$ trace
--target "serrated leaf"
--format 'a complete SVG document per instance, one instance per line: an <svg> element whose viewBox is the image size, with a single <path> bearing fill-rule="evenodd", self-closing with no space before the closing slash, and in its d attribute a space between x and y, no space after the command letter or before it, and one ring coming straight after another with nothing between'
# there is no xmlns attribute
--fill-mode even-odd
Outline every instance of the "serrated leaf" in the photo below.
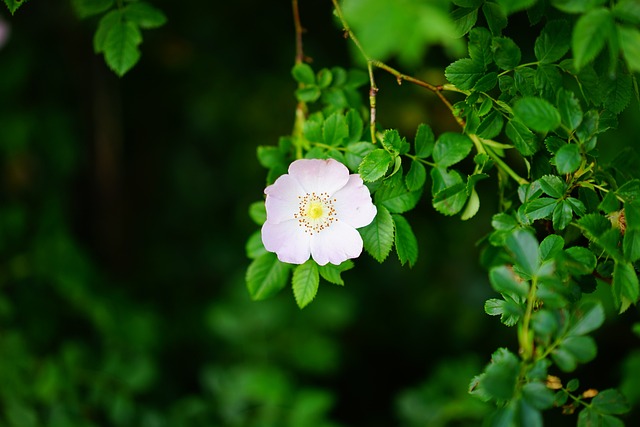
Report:
<svg viewBox="0 0 640 427"><path fill-rule="evenodd" d="M346 120L348 127L348 136L346 141L349 145L349 143L357 143L361 139L363 131L363 121L359 113L355 110L352 109L347 112L346 116Z"/></svg>
<svg viewBox="0 0 640 427"><path fill-rule="evenodd" d="M521 57L521 53L520 49L514 41L507 37L493 37L491 48L492 49L494 60L498 67L504 70L512 70L520 63Z"/></svg>
<svg viewBox="0 0 640 427"><path fill-rule="evenodd" d="M319 276L317 263L311 259L296 267L293 273L292 284L294 296L297 304L301 309L310 303L316 296L319 285Z"/></svg>
<svg viewBox="0 0 640 427"><path fill-rule="evenodd" d="M633 179L626 182L622 185L616 190L616 194L626 203L631 203L640 198L640 179Z"/></svg>
<svg viewBox="0 0 640 427"><path fill-rule="evenodd" d="M489 277L491 285L496 292L503 294L516 295L520 297L526 297L529 292L529 284L514 273L513 269L505 265L492 268L489 272Z"/></svg>
<svg viewBox="0 0 640 427"><path fill-rule="evenodd" d="M501 34L502 29L506 28L508 22L506 13L503 7L500 5L490 1L486 1L482 6L482 10L492 35L497 36Z"/></svg>
<svg viewBox="0 0 640 427"><path fill-rule="evenodd" d="M539 410L543 410L548 409L553 406L554 400L554 394L543 382L531 382L526 384L522 388L523 398L533 407Z"/></svg>
<svg viewBox="0 0 640 427"><path fill-rule="evenodd" d="M574 144L568 144L561 147L556 154L555 158L555 162L558 173L565 174L569 174L574 172L578 169L582 162L582 158L579 147Z"/></svg>
<svg viewBox="0 0 640 427"><path fill-rule="evenodd" d="M554 63L561 59L568 51L570 47L570 26L565 20L554 20L547 23L538 37L535 42L534 51L536 58L542 63Z"/></svg>
<svg viewBox="0 0 640 427"><path fill-rule="evenodd" d="M583 119L583 113L579 101L573 93L562 88L560 88L557 93L556 104L561 118L561 122L571 131L575 130L579 126Z"/></svg>
<svg viewBox="0 0 640 427"><path fill-rule="evenodd" d="M551 234L544 239L540 244L539 249L539 257L542 262L547 261L553 258L563 250L564 244L564 239L560 236L556 234Z"/></svg>
<svg viewBox="0 0 640 427"><path fill-rule="evenodd" d="M440 167L445 168L454 165L467 157L471 151L473 144L471 140L466 135L452 132L443 132L436 142L433 151L433 161Z"/></svg>
<svg viewBox="0 0 640 427"><path fill-rule="evenodd" d="M262 300L274 295L277 293L286 285L291 265L279 261L275 254L268 252L253 260L247 269L246 278L247 288L249 292L250 296L253 300Z"/></svg>
<svg viewBox="0 0 640 427"><path fill-rule="evenodd" d="M592 273L596 266L597 260L594 254L587 248L576 246L567 249L563 255L563 264L565 269L571 274L575 276L578 276Z"/></svg>
<svg viewBox="0 0 640 427"><path fill-rule="evenodd" d="M623 238L623 251L625 258L631 262L634 262L640 259L640 230L636 229L627 229Z"/></svg>
<svg viewBox="0 0 640 427"><path fill-rule="evenodd" d="M350 260L346 260L339 265L335 265L330 263L322 266L318 265L318 271L321 277L327 281L334 284L342 286L345 284L341 276L342 273L351 269L354 267L354 263Z"/></svg>
<svg viewBox="0 0 640 427"><path fill-rule="evenodd" d="M365 182L373 182L384 176L388 169L392 160L391 155L386 151L382 149L375 149L364 157L358 169L359 174Z"/></svg>
<svg viewBox="0 0 640 427"><path fill-rule="evenodd" d="M249 259L255 259L267 253L266 249L264 247L261 236L261 232L258 230L251 235L248 239L245 245L245 250L246 254Z"/></svg>
<svg viewBox="0 0 640 427"><path fill-rule="evenodd" d="M416 157L422 158L426 158L431 156L433 149L435 141L434 133L429 125L425 124L420 124L417 129L415 140L415 151Z"/></svg>
<svg viewBox="0 0 640 427"><path fill-rule="evenodd" d="M464 206L467 199L467 187L460 173L454 170L448 171L441 168L433 168L431 171L432 182L433 206L439 212L446 215L454 215L461 211Z"/></svg>
<svg viewBox="0 0 640 427"><path fill-rule="evenodd" d="M474 26L477 20L477 8L458 8L453 10L450 16L454 26L454 29L451 36L455 38L459 38L463 36L468 33L470 29Z"/></svg>
<svg viewBox="0 0 640 427"><path fill-rule="evenodd" d="M411 268L416 262L418 257L418 245L417 240L409 223L403 216L394 214L392 217L395 225L395 231L396 235L395 240L395 244L396 252L402 266L407 262Z"/></svg>
<svg viewBox="0 0 640 427"><path fill-rule="evenodd" d="M492 355L490 364L486 367L484 376L482 382L482 386L487 393L495 399L502 400L508 400L512 398L514 392L519 370L519 362L517 357L506 349L500 348Z"/></svg>
<svg viewBox="0 0 640 427"><path fill-rule="evenodd" d="M515 259L516 265L520 271L531 277L535 276L540 266L538 243L535 237L530 232L523 230L516 230L506 238L506 245L512 253Z"/></svg>
<svg viewBox="0 0 640 427"><path fill-rule="evenodd" d="M93 40L94 53L99 53L104 52L105 48L105 43L108 35L114 26L122 20L122 13L118 10L113 10L102 16L98 24L96 31L94 35Z"/></svg>
<svg viewBox="0 0 640 427"><path fill-rule="evenodd" d="M610 37L613 31L613 19L608 8L596 8L580 16L573 29L572 38L572 50L574 58L574 66L578 71L585 65L594 59L602 49L606 40Z"/></svg>
<svg viewBox="0 0 640 427"><path fill-rule="evenodd" d="M167 19L164 13L155 7L145 2L133 2L135 3L130 3L122 9L123 14L126 20L134 23L139 27L143 29L151 29L160 27L166 23Z"/></svg>
<svg viewBox="0 0 640 427"><path fill-rule="evenodd" d="M364 247L370 255L371 255L379 262L383 262L390 252L394 242L394 223L391 214L383 205L377 206L377 213L372 223L365 227L358 229L363 239Z"/></svg>
<svg viewBox="0 0 640 427"><path fill-rule="evenodd" d="M552 198L543 197L527 202L524 206L524 211L526 216L532 221L540 219L547 218L552 214L558 202L557 200Z"/></svg>
<svg viewBox="0 0 640 427"><path fill-rule="evenodd" d="M332 146L339 146L349 134L349 131L346 119L344 115L337 113L333 113L324 121L322 129L323 141L326 144Z"/></svg>
<svg viewBox="0 0 640 427"><path fill-rule="evenodd" d="M527 8L535 4L537 0L497 0L497 3L501 5L505 11L507 15L509 15L516 12Z"/></svg>
<svg viewBox="0 0 640 427"><path fill-rule="evenodd" d="M419 190L425 183L427 174L426 169L422 163L416 160L412 160L410 168L405 178L405 182L408 190L411 191Z"/></svg>
<svg viewBox="0 0 640 427"><path fill-rule="evenodd" d="M111 8L114 4L114 0L72 0L72 4L74 11L76 15L79 19L83 19L87 17L102 13L106 11Z"/></svg>
<svg viewBox="0 0 640 427"><path fill-rule="evenodd" d="M565 200L559 200L557 205L553 210L552 220L553 222L553 229L557 231L564 230L569 224L573 218L573 211L569 203Z"/></svg>
<svg viewBox="0 0 640 427"><path fill-rule="evenodd" d="M608 389L602 391L592 399L591 404L594 409L604 414L622 414L627 413L631 409L625 397L615 389Z"/></svg>
<svg viewBox="0 0 640 427"><path fill-rule="evenodd" d="M499 135L501 131L504 124L504 120L502 115L497 111L493 111L486 116L486 117L480 124L476 132L482 138L491 139Z"/></svg>
<svg viewBox="0 0 640 427"><path fill-rule="evenodd" d="M4 0L5 3L12 15L13 15L20 6L24 4L28 0Z"/></svg>
<svg viewBox="0 0 640 427"><path fill-rule="evenodd" d="M551 197L558 199L563 197L565 192L567 188L567 184L559 177L555 175L545 175L538 181L543 192Z"/></svg>
<svg viewBox="0 0 640 427"><path fill-rule="evenodd" d="M631 99L633 90L632 87L632 77L628 74L618 73L615 78L607 81L607 90L604 101L604 104L606 108L616 114L622 112L628 105Z"/></svg>
<svg viewBox="0 0 640 427"><path fill-rule="evenodd" d="M524 156L529 156L535 154L539 149L540 145L536 137L531 130L518 120L509 120L505 128L506 135L513 143L516 149Z"/></svg>
<svg viewBox="0 0 640 427"><path fill-rule="evenodd" d="M621 313L625 311L632 304L636 304L640 295L640 287L637 274L632 264L627 262L616 262L614 267L613 276L612 291L614 303Z"/></svg>
<svg viewBox="0 0 640 427"><path fill-rule="evenodd" d="M615 17L619 19L630 23L636 25L640 24L640 3L636 0L621 0L613 7L612 11Z"/></svg>
<svg viewBox="0 0 640 427"><path fill-rule="evenodd" d="M447 80L461 90L470 90L475 84L484 74L484 68L482 64L469 58L464 58L456 61L448 66L445 70L445 76Z"/></svg>
<svg viewBox="0 0 640 427"><path fill-rule="evenodd" d="M481 64L485 67L493 62L493 56L491 48L491 41L492 39L491 34L485 27L474 27L469 33L469 43L468 45L469 55L472 60Z"/></svg>
<svg viewBox="0 0 640 427"><path fill-rule="evenodd" d="M537 91L536 94L545 99L555 99L556 94L563 82L562 77L558 69L555 65L545 64L540 64L537 69L534 76L534 84Z"/></svg>
<svg viewBox="0 0 640 427"><path fill-rule="evenodd" d="M368 154L375 149L375 145L369 142L358 142L347 145L345 155L345 159L347 167L351 170L357 170L364 157Z"/></svg>
<svg viewBox="0 0 640 427"><path fill-rule="evenodd" d="M560 124L561 118L557 109L550 103L542 98L532 97L523 97L515 103L513 110L515 114L526 126L535 131L542 132L548 132L557 128Z"/></svg>
<svg viewBox="0 0 640 427"><path fill-rule="evenodd" d="M399 154L404 151L404 146L407 144L403 137L401 138L397 130L393 129L394 130L388 130L383 133L382 144L385 149L391 153L395 154Z"/></svg>
<svg viewBox="0 0 640 427"><path fill-rule="evenodd" d="M575 312L575 316L570 320L572 325L566 335L575 336L585 335L599 328L604 323L605 317L604 309L601 302L591 302L593 301L582 304Z"/></svg>
<svg viewBox="0 0 640 427"><path fill-rule="evenodd" d="M121 77L137 63L140 57L138 46L142 41L142 37L139 28L134 24L130 22L123 22L122 21L114 24L108 33L104 42L104 54L106 63L117 75Z"/></svg>
<svg viewBox="0 0 640 427"><path fill-rule="evenodd" d="M635 72L640 71L640 31L635 28L619 25L617 29L621 49L630 71Z"/></svg>
<svg viewBox="0 0 640 427"><path fill-rule="evenodd" d="M479 210L480 204L480 200L477 192L474 186L469 193L469 196L465 208L461 214L461 220L465 221L471 219L476 215Z"/></svg>
<svg viewBox="0 0 640 427"><path fill-rule="evenodd" d="M401 172L382 182L380 187L375 193L374 198L377 205L381 205L388 209L390 213L403 213L414 208L421 197L422 192L421 188L411 191L406 188Z"/></svg>
<svg viewBox="0 0 640 427"><path fill-rule="evenodd" d="M314 85L316 81L315 74L311 66L305 63L296 63L292 68L291 73L293 77L297 82L302 83L308 85Z"/></svg>

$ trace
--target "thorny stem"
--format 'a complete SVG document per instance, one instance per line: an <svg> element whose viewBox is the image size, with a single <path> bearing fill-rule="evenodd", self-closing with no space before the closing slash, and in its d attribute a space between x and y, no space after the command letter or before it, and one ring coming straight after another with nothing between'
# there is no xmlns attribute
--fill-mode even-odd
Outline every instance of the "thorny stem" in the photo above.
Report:
<svg viewBox="0 0 640 427"><path fill-rule="evenodd" d="M296 41L296 52L295 63L298 64L304 62L303 43L302 38L303 28L301 22L299 13L298 0L292 0L292 6L294 22L295 33Z"/></svg>

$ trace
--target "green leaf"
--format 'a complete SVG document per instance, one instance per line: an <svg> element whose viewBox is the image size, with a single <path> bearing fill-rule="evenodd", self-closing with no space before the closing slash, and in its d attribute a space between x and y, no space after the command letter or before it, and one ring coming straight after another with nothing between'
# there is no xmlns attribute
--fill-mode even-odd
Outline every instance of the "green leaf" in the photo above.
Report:
<svg viewBox="0 0 640 427"><path fill-rule="evenodd" d="M555 129L560 125L561 119L559 112L552 104L542 98L530 97L523 97L515 103L513 110L517 118L523 122L526 126L535 131L542 132L547 132Z"/></svg>
<svg viewBox="0 0 640 427"><path fill-rule="evenodd" d="M627 262L616 262L614 267L613 276L612 292L614 303L621 313L627 310L631 304L635 304L640 296L640 287L637 274L632 264Z"/></svg>
<svg viewBox="0 0 640 427"><path fill-rule="evenodd" d="M295 92L296 99L301 102L309 103L314 102L319 99L322 93L318 87L314 86L309 86L311 87L298 88Z"/></svg>
<svg viewBox="0 0 640 427"><path fill-rule="evenodd" d="M521 53L520 49L513 40L507 37L493 37L491 48L492 49L495 63L498 67L504 70L512 70L520 63L521 57Z"/></svg>
<svg viewBox="0 0 640 427"><path fill-rule="evenodd" d="M636 0L621 0L613 7L612 11L615 17L619 19L635 25L640 25L640 3Z"/></svg>
<svg viewBox="0 0 640 427"><path fill-rule="evenodd" d="M388 151L393 154L401 154L407 152L406 146L408 145L405 139L401 138L397 130L394 129L385 131L382 140L382 144L384 148Z"/></svg>
<svg viewBox="0 0 640 427"><path fill-rule="evenodd" d="M468 44L469 55L472 60L481 64L486 69L487 66L493 62L493 54L491 48L491 41L492 39L491 34L485 27L474 27L469 33L469 46Z"/></svg>
<svg viewBox="0 0 640 427"><path fill-rule="evenodd" d="M446 132L441 134L435 144L433 151L433 161L440 167L445 168L454 165L467 157L473 147L473 143L466 135L452 132Z"/></svg>
<svg viewBox="0 0 640 427"><path fill-rule="evenodd" d="M490 364L486 367L484 375L482 379L481 385L485 392L495 399L502 400L508 400L512 398L514 392L519 370L519 361L517 357L506 349L500 348L492 355Z"/></svg>
<svg viewBox="0 0 640 427"><path fill-rule="evenodd" d="M76 15L79 19L83 19L87 17L102 13L106 11L111 8L114 4L114 0L72 0L72 4L74 11ZM18 3L22 3L21 1Z"/></svg>
<svg viewBox="0 0 640 427"><path fill-rule="evenodd" d="M298 63L294 65L291 71L292 76L297 82L302 83L308 85L314 85L316 82L315 74L311 66L305 63Z"/></svg>
<svg viewBox="0 0 640 427"><path fill-rule="evenodd" d="M553 212L558 202L557 200L552 198L543 197L527 202L524 206L524 210L525 214L531 221L535 221L539 219L548 218Z"/></svg>
<svg viewBox="0 0 640 427"><path fill-rule="evenodd" d="M415 191L420 189L424 186L426 179L426 169L422 163L416 160L412 160L410 168L405 178L405 182L408 190L411 191Z"/></svg>
<svg viewBox="0 0 640 427"><path fill-rule="evenodd" d="M262 166L269 169L274 168L280 166L286 166L286 163L284 155L277 147L271 146L258 146L257 151L257 157L259 161Z"/></svg>
<svg viewBox="0 0 640 427"><path fill-rule="evenodd" d="M348 132L347 143L356 143L361 140L362 135L363 131L363 121L359 114L356 110L350 109L346 115L346 120L348 127Z"/></svg>
<svg viewBox="0 0 640 427"><path fill-rule="evenodd" d="M569 174L575 172L579 167L582 161L582 157L578 146L574 144L568 144L561 147L556 154L555 158L555 162L558 173L565 174Z"/></svg>
<svg viewBox="0 0 640 427"><path fill-rule="evenodd" d="M402 266L407 262L411 268L416 263L418 256L418 245L417 240L410 225L406 219L400 215L394 214L392 217L394 222L396 235L395 246L397 254Z"/></svg>
<svg viewBox="0 0 640 427"><path fill-rule="evenodd" d="M480 124L476 132L482 138L491 139L499 135L502 129L504 122L503 116L499 112L494 110L489 114L486 117Z"/></svg>
<svg viewBox="0 0 640 427"><path fill-rule="evenodd" d="M636 199L640 199L640 179L633 179L626 182L622 185L616 190L616 194L626 203L630 203L635 201Z"/></svg>
<svg viewBox="0 0 640 427"><path fill-rule="evenodd" d="M457 8L452 11L451 15L451 19L454 25L454 30L451 35L451 36L455 38L459 38L465 35L475 24L477 20L478 13L476 8Z"/></svg>
<svg viewBox="0 0 640 427"><path fill-rule="evenodd" d="M560 88L557 93L557 100L556 104L561 118L561 122L571 131L575 130L579 126L583 119L583 113L579 101L573 93L562 88Z"/></svg>
<svg viewBox="0 0 640 427"><path fill-rule="evenodd" d="M120 78L137 63L140 57L138 46L142 41L142 37L139 28L134 24L130 22L121 22L115 23L108 33L104 42L104 50L105 60L108 65Z"/></svg>
<svg viewBox="0 0 640 427"><path fill-rule="evenodd" d="M582 13L590 10L597 6L604 4L607 0L551 0L551 4L560 10L569 13Z"/></svg>
<svg viewBox="0 0 640 427"><path fill-rule="evenodd" d="M521 122L517 120L509 120L505 128L506 135L514 144L515 148L524 156L529 156L535 154L539 149L540 145L534 134Z"/></svg>
<svg viewBox="0 0 640 427"><path fill-rule="evenodd" d="M4 0L5 3L12 15L13 15L18 8L28 0Z"/></svg>
<svg viewBox="0 0 640 427"><path fill-rule="evenodd" d="M526 384L522 388L523 398L533 407L539 410L543 410L548 409L553 406L554 400L554 394L543 382L531 382Z"/></svg>
<svg viewBox="0 0 640 427"><path fill-rule="evenodd" d="M94 53L100 53L105 51L105 45L107 36L115 25L119 23L122 19L122 13L118 10L114 10L102 16L99 22L93 39Z"/></svg>
<svg viewBox="0 0 640 427"><path fill-rule="evenodd" d="M345 138L349 137L349 131L346 119L342 114L334 113L325 120L322 128L323 140L324 143L331 146L337 146L341 144Z"/></svg>
<svg viewBox="0 0 640 427"><path fill-rule="evenodd" d="M310 303L316 296L319 285L319 275L317 263L311 259L296 267L293 273L292 284L294 296L297 304L301 309Z"/></svg>
<svg viewBox="0 0 640 427"><path fill-rule="evenodd" d="M506 28L508 22L506 13L504 8L500 5L490 1L486 1L482 7L483 14L484 14L488 25L491 32L495 37L501 34L502 29Z"/></svg>
<svg viewBox="0 0 640 427"><path fill-rule="evenodd" d="M364 157L368 154L375 149L375 145L369 142L355 142L347 145L345 155L345 159L347 167L352 170L358 170L359 167Z"/></svg>
<svg viewBox="0 0 640 427"><path fill-rule="evenodd" d="M467 199L467 187L460 173L454 170L448 171L442 168L433 168L431 171L432 182L433 206L439 212L446 215L454 215L461 211L464 206Z"/></svg>
<svg viewBox="0 0 640 427"><path fill-rule="evenodd" d="M535 72L534 79L534 84L537 91L536 94L546 99L555 99L557 92L561 87L563 82L562 77L558 69L555 65L545 64L540 64Z"/></svg>
<svg viewBox="0 0 640 427"><path fill-rule="evenodd" d="M604 46L605 41L611 36L614 30L613 21L610 11L606 8L596 8L586 13L579 18L574 27L572 35L572 50L574 58L574 65L577 71L590 62L598 55Z"/></svg>
<svg viewBox="0 0 640 427"><path fill-rule="evenodd" d="M541 177L539 181L540 187L544 193L554 198L558 199L563 197L567 188L567 184L559 177L555 175L546 175Z"/></svg>
<svg viewBox="0 0 640 427"><path fill-rule="evenodd" d="M570 372L575 370L577 366L577 362L575 358L571 353L564 349L559 347L552 351L551 355L552 359L559 369L565 372Z"/></svg>
<svg viewBox="0 0 640 427"><path fill-rule="evenodd" d="M604 309L602 303L590 301L582 304L574 313L574 315L571 320L571 326L567 333L570 336L578 336L585 335L599 328L604 323L605 317Z"/></svg>
<svg viewBox="0 0 640 427"><path fill-rule="evenodd" d="M640 203L634 201L630 201L625 203L624 207L626 226L627 224L627 230L640 230Z"/></svg>
<svg viewBox="0 0 640 427"><path fill-rule="evenodd" d="M498 74L495 72L490 72L478 80L472 89L477 92L487 92L494 88L498 82ZM468 120L467 123L468 125Z"/></svg>
<svg viewBox="0 0 640 427"><path fill-rule="evenodd" d="M266 220L266 210L264 201L253 202L249 207L249 215L252 220L258 225L263 225Z"/></svg>
<svg viewBox="0 0 640 427"><path fill-rule="evenodd" d="M597 353L597 347L592 337L588 336L570 336L562 340L560 347L563 350L571 354L576 361L580 363L586 363L594 359Z"/></svg>
<svg viewBox="0 0 640 427"><path fill-rule="evenodd" d="M516 230L506 238L506 245L512 253L515 259L515 263L518 268L518 270L530 277L535 276L540 266L540 263L538 249L538 243L535 237L529 232L525 230Z"/></svg>
<svg viewBox="0 0 640 427"><path fill-rule="evenodd" d="M542 262L549 260L553 258L561 252L564 246L564 240L561 236L554 234L550 234L540 243L539 250L539 257Z"/></svg>
<svg viewBox="0 0 640 427"><path fill-rule="evenodd" d="M365 227L358 229L363 239L364 247L378 262L383 262L390 252L394 242L394 223L391 215L385 207L381 205L377 207L377 213L372 223Z"/></svg>
<svg viewBox="0 0 640 427"><path fill-rule="evenodd" d="M640 71L640 30L622 25L618 25L618 34L620 46L630 71L635 72Z"/></svg>
<svg viewBox="0 0 640 427"><path fill-rule="evenodd" d="M480 204L480 200L477 192L474 186L470 191L468 200L464 210L461 214L461 220L465 221L472 218L476 215L479 210Z"/></svg>
<svg viewBox="0 0 640 427"><path fill-rule="evenodd" d="M563 254L563 264L565 269L572 275L577 276L591 274L595 268L597 263L597 260L594 254L587 248L576 246L567 249Z"/></svg>
<svg viewBox="0 0 640 427"><path fill-rule="evenodd" d="M461 90L471 90L475 84L484 74L484 68L482 64L469 58L464 58L459 60L458 60L448 66L445 70L445 76L447 80Z"/></svg>
<svg viewBox="0 0 640 427"><path fill-rule="evenodd" d="M640 259L640 230L636 229L627 229L624 235L623 240L623 251L625 258L631 262L634 262Z"/></svg>
<svg viewBox="0 0 640 427"><path fill-rule="evenodd" d="M430 126L426 124L420 124L417 129L417 132L415 138L415 153L416 157L422 158L426 158L431 156L433 150L434 144L435 139L434 134Z"/></svg>
<svg viewBox="0 0 640 427"><path fill-rule="evenodd" d="M503 294L515 295L521 297L526 297L529 292L529 284L514 273L513 269L505 265L492 268L489 272L489 277L491 285L496 292Z"/></svg>
<svg viewBox="0 0 640 427"><path fill-rule="evenodd" d="M628 105L632 97L632 77L628 74L618 73L615 78L607 81L607 90L604 101L604 104L606 108L616 114L622 112Z"/></svg>
<svg viewBox="0 0 640 427"><path fill-rule="evenodd" d="M247 286L250 296L253 300L263 300L276 294L286 285L291 265L279 261L275 254L269 252L262 255L255 259L249 266L246 275L246 280Z"/></svg>
<svg viewBox="0 0 640 427"><path fill-rule="evenodd" d="M372 182L377 180L384 176L388 169L393 159L389 153L383 149L375 149L364 157L358 169L358 171L362 179L366 182Z"/></svg>
<svg viewBox="0 0 640 427"><path fill-rule="evenodd" d="M422 192L422 187L414 191L410 191L406 188L401 172L382 182L380 188L376 191L374 196L376 205L381 205L388 209L391 213L402 213L410 210L415 207L421 196Z"/></svg>
<svg viewBox="0 0 640 427"><path fill-rule="evenodd" d="M570 47L570 26L566 20L554 20L548 22L543 29L540 35L535 41L534 52L537 59L542 63L554 63L561 59L568 51Z"/></svg>
<svg viewBox="0 0 640 427"><path fill-rule="evenodd" d="M324 89L328 88L331 84L333 80L333 74L330 69L324 68L317 73L316 78L317 85L322 89ZM354 110L349 110L352 111Z"/></svg>
<svg viewBox="0 0 640 427"><path fill-rule="evenodd" d="M350 260L346 260L339 265L336 265L329 263L323 266L318 265L318 270L321 277L327 281L334 284L342 286L345 284L340 274L351 269L354 267L354 263Z"/></svg>
<svg viewBox="0 0 640 427"><path fill-rule="evenodd" d="M246 254L249 259L255 259L261 256L267 252L263 245L261 236L261 232L258 230L251 235L247 241L245 246L245 250Z"/></svg>
<svg viewBox="0 0 640 427"><path fill-rule="evenodd" d="M134 23L139 27L143 29L151 29L160 27L166 23L167 19L163 12L146 2L134 2L129 4L122 9L123 14L126 20Z"/></svg>
<svg viewBox="0 0 640 427"><path fill-rule="evenodd" d="M627 413L631 409L627 401L624 396L614 389L608 389L602 391L592 399L591 404L594 409L604 414L622 414Z"/></svg>

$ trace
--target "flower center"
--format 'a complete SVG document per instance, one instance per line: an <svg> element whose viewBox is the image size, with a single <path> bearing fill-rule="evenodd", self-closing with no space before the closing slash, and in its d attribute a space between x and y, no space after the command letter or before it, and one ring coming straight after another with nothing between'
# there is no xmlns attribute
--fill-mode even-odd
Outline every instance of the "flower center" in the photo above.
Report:
<svg viewBox="0 0 640 427"><path fill-rule="evenodd" d="M327 192L318 194L314 193L308 193L303 196L298 196L299 200L299 204L298 211L294 214L294 218L298 220L299 226L303 228L305 232L312 235L321 231L329 227L333 222L337 221L334 205L336 198L332 199Z"/></svg>

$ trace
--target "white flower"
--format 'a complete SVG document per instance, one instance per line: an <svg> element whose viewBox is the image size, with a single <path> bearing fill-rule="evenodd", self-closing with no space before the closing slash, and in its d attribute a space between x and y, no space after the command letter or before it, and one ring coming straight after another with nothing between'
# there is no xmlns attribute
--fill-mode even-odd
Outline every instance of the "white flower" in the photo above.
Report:
<svg viewBox="0 0 640 427"><path fill-rule="evenodd" d="M372 202L370 192L358 174L349 174L347 167L335 160L304 159L295 161L289 166L288 173L279 177L274 183L265 189L267 218L262 228L262 241L267 251L276 252L279 261L301 265L311 257L320 265L331 263L337 265L348 259L355 258L361 254L363 246L362 238L356 229L371 224L376 214L376 208Z"/></svg>

